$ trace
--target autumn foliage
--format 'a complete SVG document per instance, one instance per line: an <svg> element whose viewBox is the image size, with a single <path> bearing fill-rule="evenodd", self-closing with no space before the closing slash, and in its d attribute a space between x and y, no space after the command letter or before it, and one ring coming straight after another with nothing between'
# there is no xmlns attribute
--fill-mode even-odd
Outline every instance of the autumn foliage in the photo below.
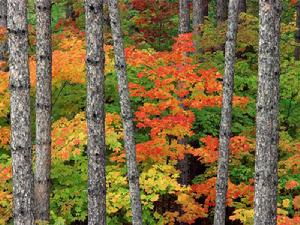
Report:
<svg viewBox="0 0 300 225"><path fill-rule="evenodd" d="M141 198L143 209L143 219L149 224L175 224L179 222L191 224L211 217L215 203L215 190L218 150L218 137L208 132L198 136L199 128L205 126L199 122L197 113L209 109L217 109L221 108L222 84L222 73L216 68L203 69L196 56L191 33L176 37L170 51L156 51L152 49L140 49L135 46L129 46L125 50L128 67L130 93L134 110L134 118L137 134L137 156L140 172ZM62 118L52 122L52 165L51 180L52 184L51 203L51 217L54 224L65 224L86 220L87 194L87 155L86 151L87 139L87 128L85 114L81 110L72 119ZM254 188L253 177L255 138L250 131L231 136L230 145L230 180L228 185L227 204L231 213L228 219L246 224L253 224L253 208ZM119 110L106 114L107 172L107 202L108 224L127 224L130 220L131 213L125 162L125 153L123 145L123 130ZM300 144L290 138L283 132L280 144L280 152L283 156L279 163L279 177L278 224L300 224L300 187L298 174L300 169ZM77 28L73 22L69 21L68 28L61 34L54 34L53 68L53 86L58 87L67 80L72 86L85 85L85 42L83 33ZM165 33L160 33L149 25L169 19L177 5L166 1L148 1L132 0L132 7L140 12L139 17L133 19L144 37L134 37L152 41L158 38L168 38ZM4 153L0 155L0 224L6 224L12 217L12 206L11 169L9 151L9 141L10 127L0 125L0 148ZM192 174L188 185L181 185L179 181L180 172L177 166L179 160L183 159L187 154L202 171ZM6 118L9 112L8 72L0 72L0 118ZM106 79L111 82L115 81L112 47L108 43L105 47L106 59ZM249 104L253 103L248 97L235 95L233 99L234 108L244 112ZM31 85L34 91L36 79L35 70L36 63L35 56L31 55L30 64ZM66 24L57 23L57 29ZM182 144L182 139L187 139L186 143ZM113 91L117 91L116 84Z"/></svg>

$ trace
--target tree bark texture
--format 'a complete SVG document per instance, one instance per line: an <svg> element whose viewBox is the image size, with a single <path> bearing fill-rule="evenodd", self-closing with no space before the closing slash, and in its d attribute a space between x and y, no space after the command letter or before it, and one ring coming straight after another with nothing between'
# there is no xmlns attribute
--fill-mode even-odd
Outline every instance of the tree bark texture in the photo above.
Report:
<svg viewBox="0 0 300 225"><path fill-rule="evenodd" d="M35 195L35 218L36 222L49 222L50 212L50 178L51 156L51 122L52 86L52 57L51 34L51 0L36 0L36 35L37 39L36 54L37 63L36 70L37 79L36 94L36 164L34 185Z"/></svg>
<svg viewBox="0 0 300 225"><path fill-rule="evenodd" d="M239 13L244 12L248 11L247 10L247 1L245 0L240 0L239 7Z"/></svg>
<svg viewBox="0 0 300 225"><path fill-rule="evenodd" d="M200 52L200 47L198 43L199 42L199 38L201 34L201 26L204 22L205 13L207 0L193 0L193 7L192 11L193 23L193 43L195 47L196 50Z"/></svg>
<svg viewBox="0 0 300 225"><path fill-rule="evenodd" d="M0 0L0 29L1 27L6 29L7 27L7 0ZM7 41L6 39L2 41L0 41L0 61L3 60L5 60L7 52Z"/></svg>
<svg viewBox="0 0 300 225"><path fill-rule="evenodd" d="M208 16L208 12L209 8L208 0L203 0L204 8L204 16Z"/></svg>
<svg viewBox="0 0 300 225"><path fill-rule="evenodd" d="M88 225L106 225L106 189L105 166L105 152L106 148L105 141L105 114L104 105L105 101L104 96L104 66L105 60L103 32L103 0L85 0L86 26L86 33L87 55L86 64L87 62L87 105L86 112L88 128Z"/></svg>
<svg viewBox="0 0 300 225"><path fill-rule="evenodd" d="M189 0L179 0L179 34L187 33L189 32L190 24L190 17L189 4Z"/></svg>
<svg viewBox="0 0 300 225"><path fill-rule="evenodd" d="M296 23L295 40L296 45L295 47L294 54L295 60L300 60L300 2L299 0L297 1L296 10Z"/></svg>
<svg viewBox="0 0 300 225"><path fill-rule="evenodd" d="M109 0L109 10L112 33L114 45L115 59L115 67L118 78L119 93L120 97L121 112L123 121L124 133L124 140L126 153L129 184L130 197L131 201L132 217L132 225L142 225L142 211L140 198L139 177L136 159L136 149L134 137L134 128L131 109L129 94L128 84L126 70L126 66L123 41L120 23L120 18L117 0Z"/></svg>
<svg viewBox="0 0 300 225"><path fill-rule="evenodd" d="M229 12L228 25L227 38L225 46L225 68L223 80L222 106L221 117L220 129L219 134L219 147L218 168L216 186L216 202L214 218L214 225L225 225L226 211L226 196L228 184L229 150L229 144L231 135L232 115L232 102L234 86L234 69L236 49L236 43L238 24L238 12L239 0L229 0Z"/></svg>
<svg viewBox="0 0 300 225"><path fill-rule="evenodd" d="M217 22L218 24L223 22L226 21L228 14L228 0L217 0Z"/></svg>
<svg viewBox="0 0 300 225"><path fill-rule="evenodd" d="M189 156L186 154L184 154L184 158L183 159L178 161L178 168L180 171L179 183L182 185L188 185L189 179ZM181 141L180 139L179 143Z"/></svg>
<svg viewBox="0 0 300 225"><path fill-rule="evenodd" d="M205 4L205 0L193 0L193 7L192 11L193 19L193 31L196 32L199 30L199 25L203 24L204 22Z"/></svg>
<svg viewBox="0 0 300 225"><path fill-rule="evenodd" d="M0 10L0 27L5 27L6 29L7 25L7 0L0 0L0 7L1 5Z"/></svg>
<svg viewBox="0 0 300 225"><path fill-rule="evenodd" d="M278 177L277 173L278 147L279 134L278 130L279 90L280 64L279 52L280 24L281 4L280 0L260 0L259 5L260 28L259 35L259 58L258 81L258 90L256 108L257 112L256 119L256 144L255 167L255 187L254 210L254 225L272 225L276 224L277 210L277 191Z"/></svg>
<svg viewBox="0 0 300 225"><path fill-rule="evenodd" d="M7 19L8 29L8 40L10 55L9 54L10 86L11 93L10 102L11 109L10 113L11 123L11 140L10 144L12 157L13 187L13 205L14 225L30 225L34 224L33 184L32 161L32 149L30 125L30 83L28 61L28 37L27 14L27 0L8 0L8 15Z"/></svg>

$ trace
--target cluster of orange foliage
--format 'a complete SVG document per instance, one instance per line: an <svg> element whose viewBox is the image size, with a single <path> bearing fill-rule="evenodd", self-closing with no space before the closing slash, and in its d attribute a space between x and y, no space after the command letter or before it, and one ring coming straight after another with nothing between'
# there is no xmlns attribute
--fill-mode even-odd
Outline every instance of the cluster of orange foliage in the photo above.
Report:
<svg viewBox="0 0 300 225"><path fill-rule="evenodd" d="M196 148L189 144L182 144L181 140L185 137L191 137L194 133L192 126L195 119L192 109L200 109L207 107L221 106L221 94L222 88L221 81L222 75L214 69L204 70L199 68L188 55L194 51L191 34L184 34L177 38L171 52L148 52L131 48L126 51L128 64L141 69L138 75L139 81L135 83L129 83L132 97L142 98L144 103L135 111L135 118L138 128L149 132L150 140L142 143L137 144L137 150L138 160L142 162L150 159L156 162L168 160L181 160L185 154L190 154L198 158L201 163L208 165L212 168L212 174L207 176L205 181L191 186L191 196L204 198L201 212L207 213L215 203L215 184L216 164L218 153L218 139L209 135L200 139L203 146ZM254 188L253 179L249 179L246 183L235 184L229 181L227 205L236 208L234 215L229 218L247 223L246 220L253 218L253 206ZM236 136L231 138L230 146L232 162L237 164L243 156L249 155L253 160L253 154L255 147L254 140L241 136ZM281 163L286 166L285 171L291 170L299 172L299 162L298 158L300 151L299 144L289 143L280 147L284 151L293 151L290 157ZM296 213L293 219L289 218L283 206L279 211L278 224L285 224L289 221L296 222L299 218ZM234 96L233 101L234 106L245 107L249 100L244 97ZM291 179L286 185L285 189L298 188L299 184ZM293 202L293 208L298 212L300 201L300 196L295 196ZM187 223L195 222L195 216L192 220L182 220ZM240 209L241 205L245 208L244 212Z"/></svg>
<svg viewBox="0 0 300 225"><path fill-rule="evenodd" d="M200 157L204 157L209 162L215 161L217 154L216 148L214 151L206 151L206 157L202 148L196 149L188 145L183 145L179 143L182 138L186 137L190 137L194 134L192 130L193 123L195 119L194 114L191 109L201 109L205 107L221 106L221 95L222 85L219 79L223 77L219 74L216 69L206 70L198 69L198 65L194 63L192 58L187 56L189 53L194 51L191 34L185 34L177 38L175 43L171 52L165 52L151 53L139 50L129 49L126 51L128 64L132 66L138 66L143 68L137 76L143 81L136 83L130 83L131 96L136 97L143 98L145 102L135 113L138 128L143 129L150 128L150 134L151 140L137 145L137 149L139 160L144 160L147 158L152 158L156 160L165 160L166 156L172 159L182 159L185 153L189 153ZM233 101L234 105L244 106L248 103L248 98L235 96ZM218 142L211 142L210 137L206 137L207 140L216 147ZM154 84L148 89L149 84Z"/></svg>
<svg viewBox="0 0 300 225"><path fill-rule="evenodd" d="M149 141L137 144L137 160L142 164L149 161L164 165L168 164L169 160L175 162L183 158L185 154L190 154L197 158L199 162L211 168L204 181L187 187L188 192L177 189L174 193L177 197L176 203L180 205L183 213L176 211L168 211L164 213L169 225L178 221L191 224L199 218L207 217L209 212L215 204L216 163L218 154L218 138L210 136L202 137L199 141L202 146L196 147L191 144L182 144L181 139L194 136L193 125L196 119L192 109L202 109L206 107L221 107L222 75L215 69L203 70L188 56L194 52L191 33L177 37L171 52L157 52L135 49L131 47L126 49L127 63L139 71L137 76L138 82L130 83L131 96L141 98L143 103L135 113L135 121L140 132L149 132ZM54 86L62 81L68 81L72 83L85 83L85 44L81 33L70 37L66 31L64 38L60 39L53 54L53 80ZM84 113L80 113L71 121L62 119L53 124L52 136L53 140L53 147L52 156L54 160L67 160L71 157L81 155L86 144L86 124ZM253 196L254 192L253 179L249 179L248 182L236 184L229 181L227 205L237 209L231 219L236 220L245 220L252 215L249 209L247 215L242 217L241 207L253 209ZM110 158L111 162L125 163L125 154L122 146L119 142L122 138L122 129L119 116L108 114L106 119L107 140L109 146L114 146ZM280 141L280 148L291 155L279 163L279 172L282 176L288 171L294 174L299 173L300 163L300 145L289 141ZM11 217L11 191L6 183L11 177L11 165L0 166L0 215L6 215L5 221ZM278 224L297 224L300 220L300 196L295 194L291 200L287 199L283 200L279 211ZM253 155L254 147L254 140L241 136L231 137L230 149L232 162L236 163L245 155ZM3 72L0 75L0 96L8 96L8 74ZM9 127L0 128L0 148L7 148L9 141ZM288 180L280 190L294 190L299 188L299 183L293 180ZM234 106L243 107L247 105L248 99L244 97L234 96L233 101ZM30 60L31 81L33 88L35 85L35 60L32 56ZM108 54L106 60L108 73L114 67L111 58ZM295 214L294 218L289 218L285 210L289 207L293 207ZM111 52L111 46L105 46L106 53ZM2 107L8 110L8 102ZM160 201L156 195L153 201ZM172 182L177 182L175 177Z"/></svg>

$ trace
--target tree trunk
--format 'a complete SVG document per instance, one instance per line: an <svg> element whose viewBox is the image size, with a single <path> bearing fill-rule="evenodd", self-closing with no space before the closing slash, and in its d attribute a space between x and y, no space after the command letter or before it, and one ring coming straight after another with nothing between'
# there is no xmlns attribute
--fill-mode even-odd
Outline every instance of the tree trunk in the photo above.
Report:
<svg viewBox="0 0 300 225"><path fill-rule="evenodd" d="M193 12L192 10L193 16L193 31L196 32L199 30L199 25L203 24L204 22L204 18L205 4L204 6L205 0L193 0Z"/></svg>
<svg viewBox="0 0 300 225"><path fill-rule="evenodd" d="M229 12L228 25L227 38L225 46L225 68L223 80L223 89L222 104L221 119L219 135L219 149L218 168L216 186L216 202L214 220L214 225L225 225L226 211L226 196L228 184L229 144L231 135L232 115L232 103L234 84L234 69L236 49L236 42L238 23L238 12L239 0L229 0Z"/></svg>
<svg viewBox="0 0 300 225"><path fill-rule="evenodd" d="M202 0L204 5L204 16L208 16L208 8L209 10L208 0Z"/></svg>
<svg viewBox="0 0 300 225"><path fill-rule="evenodd" d="M142 211L140 199L139 177L136 159L136 149L134 137L134 129L131 110L127 77L126 72L126 66L124 50L123 42L120 24L120 19L118 5L117 0L109 0L109 10L112 33L114 45L115 59L115 67L118 78L119 93L120 97L121 112L123 120L124 134L124 140L126 152L129 184L129 188L131 200L132 217L132 225L142 225Z"/></svg>
<svg viewBox="0 0 300 225"><path fill-rule="evenodd" d="M198 43L199 42L199 38L201 34L201 26L204 22L205 10L206 5L204 4L207 3L206 0L193 0L193 12L192 10L193 18L193 43L195 47L196 51L199 50L200 47Z"/></svg>
<svg viewBox="0 0 300 225"><path fill-rule="evenodd" d="M256 145L255 168L255 187L254 210L254 225L267 224L276 224L277 216L277 190L278 178L277 171L278 149L279 132L278 131L279 89L280 63L279 52L280 24L281 4L280 0L260 0L259 11L260 18L259 47L258 92L256 108L257 112L256 119Z"/></svg>
<svg viewBox="0 0 300 225"><path fill-rule="evenodd" d="M7 26L7 0L0 0L0 7L1 5L0 10L0 27L2 27L6 28Z"/></svg>
<svg viewBox="0 0 300 225"><path fill-rule="evenodd" d="M6 29L7 27L7 0L0 0L0 28L2 28ZM2 41L0 41L0 61L6 59L7 51L7 40L5 39Z"/></svg>
<svg viewBox="0 0 300 225"><path fill-rule="evenodd" d="M189 1L187 0L179 0L179 34L187 33L189 32L190 24L190 18L189 5Z"/></svg>
<svg viewBox="0 0 300 225"><path fill-rule="evenodd" d="M296 8L296 27L295 38L296 46L294 52L295 61L296 60L300 60L300 1L298 0Z"/></svg>
<svg viewBox="0 0 300 225"><path fill-rule="evenodd" d="M219 24L225 21L226 21L228 14L228 0L217 0L217 23Z"/></svg>
<svg viewBox="0 0 300 225"><path fill-rule="evenodd" d="M179 180L178 180L181 185L188 185L188 183L190 180L190 162L189 158L190 159L189 155L185 154L183 159L178 161L178 168L180 171L180 175ZM188 145L188 139L189 138L185 137L179 140L178 141L179 144L186 146Z"/></svg>
<svg viewBox="0 0 300 225"><path fill-rule="evenodd" d="M70 19L75 20L75 13L73 8L73 4L72 0L68 0L66 3L66 19Z"/></svg>
<svg viewBox="0 0 300 225"><path fill-rule="evenodd" d="M11 109L10 113L11 123L11 140L10 144L12 156L13 188L13 203L14 225L30 225L34 224L34 218L33 213L34 209L33 196L33 184L32 161L32 153L30 117L30 83L28 61L28 38L27 15L27 1L23 0L8 0L8 15L7 19L8 29L8 41L10 54L9 58L10 80L10 88L11 94L10 101Z"/></svg>
<svg viewBox="0 0 300 225"><path fill-rule="evenodd" d="M239 13L244 12L246 12L247 8L247 1L245 0L240 0L239 5Z"/></svg>
<svg viewBox="0 0 300 225"><path fill-rule="evenodd" d="M87 107L86 111L88 128L88 225L106 225L106 189L105 166L105 134L104 87L104 61L105 56L103 46L104 42L103 37L103 0L86 0L85 4L86 20L86 27L87 61Z"/></svg>
<svg viewBox="0 0 300 225"><path fill-rule="evenodd" d="M51 101L52 90L51 86L52 80L52 58L51 35L51 0L37 0L36 5L36 14L37 18L36 29L37 44L36 49L36 57L37 61L36 72L37 77L36 98L36 165L34 185L35 191L35 220L39 222L49 222L50 210L50 178L51 156Z"/></svg>

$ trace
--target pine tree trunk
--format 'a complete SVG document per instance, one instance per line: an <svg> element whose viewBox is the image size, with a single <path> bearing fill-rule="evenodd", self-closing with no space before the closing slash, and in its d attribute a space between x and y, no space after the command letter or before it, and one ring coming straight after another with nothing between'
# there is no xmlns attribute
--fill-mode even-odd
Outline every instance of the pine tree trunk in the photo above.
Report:
<svg viewBox="0 0 300 225"><path fill-rule="evenodd" d="M228 14L228 0L217 0L217 23L219 24L225 21L226 21Z"/></svg>
<svg viewBox="0 0 300 225"><path fill-rule="evenodd" d="M0 0L0 29L1 27L6 29L7 27L7 0ZM3 60L5 60L7 52L7 41L5 40L0 42L0 61Z"/></svg>
<svg viewBox="0 0 300 225"><path fill-rule="evenodd" d="M185 154L183 159L178 161L178 168L180 171L179 183L182 185L188 185L188 183L190 180L190 159L189 155ZM182 145L187 146L188 144L188 139L189 138L185 137L180 140L178 140L178 143ZM181 107L183 107L182 105Z"/></svg>
<svg viewBox="0 0 300 225"><path fill-rule="evenodd" d="M296 27L295 38L296 46L294 52L295 61L296 60L300 60L300 2L299 0L297 1L296 12Z"/></svg>
<svg viewBox="0 0 300 225"><path fill-rule="evenodd" d="M2 27L6 28L7 26L7 0L0 0L0 7L1 5L0 10L0 27Z"/></svg>
<svg viewBox="0 0 300 225"><path fill-rule="evenodd" d="M187 0L179 0L179 34L187 33L189 32L190 24L190 18L189 5L189 1Z"/></svg>
<svg viewBox="0 0 300 225"><path fill-rule="evenodd" d="M189 0L179 0L179 34L188 33L189 31L190 17L189 4ZM189 180L189 156L185 154L183 159L178 161L178 168L180 171L179 183L183 185L187 185ZM187 145L189 139L185 138L180 139L182 140L178 140L178 144L179 143L183 145ZM179 82L178 81L177 88L181 89L181 83ZM193 17L194 15L194 8L193 10ZM198 3L196 7L200 6L199 5ZM193 29L194 27L194 21L193 22ZM196 45L195 41L194 40L194 45ZM184 108L183 107L182 104L180 107ZM193 19L194 20L194 16Z"/></svg>
<svg viewBox="0 0 300 225"><path fill-rule="evenodd" d="M200 25L204 23L205 0L193 0L193 12L192 10L193 18L193 32L198 31Z"/></svg>
<svg viewBox="0 0 300 225"><path fill-rule="evenodd" d="M208 8L209 10L208 0L202 0L204 5L204 16L208 16Z"/></svg>
<svg viewBox="0 0 300 225"><path fill-rule="evenodd" d="M120 97L121 112L123 121L124 133L124 140L127 160L127 164L129 184L129 188L131 201L132 217L132 225L142 225L142 211L140 198L139 177L136 159L136 150L134 136L134 128L131 109L129 94L128 84L126 70L126 66L124 49L122 36L120 24L120 18L117 0L109 0L109 10L112 33L114 45L115 59L115 67L118 78L119 93Z"/></svg>
<svg viewBox="0 0 300 225"><path fill-rule="evenodd" d="M196 51L198 51L200 47L198 43L199 38L201 34L201 25L204 23L205 5L206 0L193 0L193 9L192 13L193 17L193 43L195 47Z"/></svg>
<svg viewBox="0 0 300 225"><path fill-rule="evenodd" d="M32 161L32 153L30 117L30 83L28 61L28 38L27 15L27 1L23 0L8 0L8 15L7 19L8 29L8 41L10 54L9 58L10 80L10 87L11 95L10 100L11 110L10 114L11 122L11 142L10 144L12 156L13 188L13 203L14 225L30 225L34 224L34 218L33 213L34 209L33 196L33 184Z"/></svg>
<svg viewBox="0 0 300 225"><path fill-rule="evenodd" d="M105 134L104 87L104 59L105 57L103 43L104 45L103 34L103 0L85 0L86 24L87 61L87 107L86 111L88 128L88 225L106 225L106 189L105 166Z"/></svg>
<svg viewBox="0 0 300 225"><path fill-rule="evenodd" d="M37 42L36 53L37 64L36 69L37 80L36 95L36 164L34 185L35 191L35 220L39 222L49 222L50 210L50 178L51 156L51 101L52 90L51 86L52 78L52 58L51 35L51 0L37 0L36 5L36 14L37 18L36 31Z"/></svg>
<svg viewBox="0 0 300 225"><path fill-rule="evenodd" d="M226 196L228 183L229 144L231 135L232 115L232 103L234 84L234 69L236 49L236 42L238 23L238 10L239 0L229 0L229 12L228 25L227 38L225 46L225 70L223 80L223 89L222 104L221 119L219 135L219 149L218 168L216 186L216 202L214 220L214 225L225 225L226 211Z"/></svg>
<svg viewBox="0 0 300 225"><path fill-rule="evenodd" d="M239 7L239 13L244 12L246 12L247 8L247 1L245 0L240 0Z"/></svg>
<svg viewBox="0 0 300 225"><path fill-rule="evenodd" d="M280 0L260 0L260 13L259 52L258 87L257 101L256 108L257 112L256 119L256 145L255 168L255 187L254 210L254 225L267 224L271 225L276 224L277 216L277 191L278 177L277 173L278 147L279 134L278 129L279 91L280 63L279 52L280 24L281 4Z"/></svg>

